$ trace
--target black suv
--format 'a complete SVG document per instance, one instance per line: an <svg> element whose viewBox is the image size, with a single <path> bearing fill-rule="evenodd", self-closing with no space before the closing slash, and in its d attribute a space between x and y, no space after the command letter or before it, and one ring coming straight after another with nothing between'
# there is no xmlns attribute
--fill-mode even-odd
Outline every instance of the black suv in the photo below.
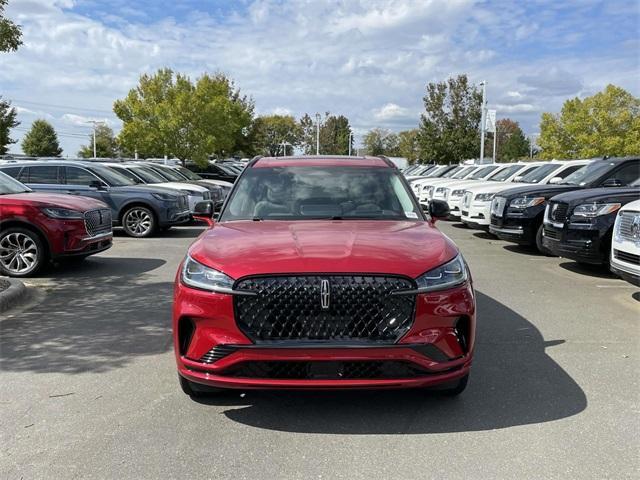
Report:
<svg viewBox="0 0 640 480"><path fill-rule="evenodd" d="M504 240L526 245L535 245L541 252L548 253L542 243L543 221L545 208L548 200L558 194L578 190L602 187L621 187L628 186L640 178L640 157L625 157L619 158L597 159L565 178L563 182L555 185L533 185L510 189L503 194L496 195L492 202L490 232Z"/></svg>
<svg viewBox="0 0 640 480"><path fill-rule="evenodd" d="M542 242L544 247L555 255L571 259L581 263L608 264L610 255L613 228L618 210L626 204L640 198L640 181L636 181L630 188L600 188L575 191L558 195L554 197L549 201L545 211Z"/></svg>
<svg viewBox="0 0 640 480"><path fill-rule="evenodd" d="M234 183L238 176L238 172L226 166L218 164L209 163L204 167L196 163L187 163L186 167L206 179L211 179L224 181Z"/></svg>

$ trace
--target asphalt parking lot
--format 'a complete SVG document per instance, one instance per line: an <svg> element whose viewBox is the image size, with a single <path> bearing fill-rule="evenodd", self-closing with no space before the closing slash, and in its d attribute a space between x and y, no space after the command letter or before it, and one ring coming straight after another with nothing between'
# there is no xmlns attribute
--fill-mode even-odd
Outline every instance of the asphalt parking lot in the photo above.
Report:
<svg viewBox="0 0 640 480"><path fill-rule="evenodd" d="M469 387L459 399L449 399L414 391L360 392L238 392L195 402L180 391L175 373L170 326L172 284L178 262L201 229L179 227L153 239L139 240L117 235L114 248L79 265L66 265L30 282L40 292L30 305L12 312L0 321L0 478L251 478L638 478L639 449L639 353L640 295L638 289L599 270L581 268L567 260L545 257L451 223L441 222L441 229L457 242L473 270L478 302L478 344Z"/></svg>

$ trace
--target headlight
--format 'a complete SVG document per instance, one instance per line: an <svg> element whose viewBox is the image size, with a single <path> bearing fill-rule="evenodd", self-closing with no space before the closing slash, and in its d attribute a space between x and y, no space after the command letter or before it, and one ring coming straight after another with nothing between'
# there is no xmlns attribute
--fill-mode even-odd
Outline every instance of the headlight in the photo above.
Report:
<svg viewBox="0 0 640 480"><path fill-rule="evenodd" d="M462 284L468 279L468 270L465 261L460 253L453 260L422 275L416 279L419 293L429 292L446 289Z"/></svg>
<svg viewBox="0 0 640 480"><path fill-rule="evenodd" d="M207 290L220 293L231 293L234 281L233 279L223 273L205 266L194 260L189 256L187 256L184 263L181 274L182 281L187 285L195 288Z"/></svg>
<svg viewBox="0 0 640 480"><path fill-rule="evenodd" d="M43 213L51 218L72 220L73 219L83 219L84 217L83 213L81 212L69 209L61 208L45 207L47 208L42 208Z"/></svg>
<svg viewBox="0 0 640 480"><path fill-rule="evenodd" d="M453 190L450 195L453 197L458 197L463 195L465 190L463 189L456 189L458 190Z"/></svg>
<svg viewBox="0 0 640 480"><path fill-rule="evenodd" d="M575 208L573 212L573 216L575 216L591 218L612 213L620 209L621 205L620 203L593 203L589 204L583 204L579 205Z"/></svg>
<svg viewBox="0 0 640 480"><path fill-rule="evenodd" d="M529 197L525 196L523 197L517 197L510 201L509 207L514 209L521 210L534 206L542 204L546 201L544 197Z"/></svg>
<svg viewBox="0 0 640 480"><path fill-rule="evenodd" d="M496 193L480 193L475 196L475 200L478 201L483 202L487 202L491 201L494 197Z"/></svg>
<svg viewBox="0 0 640 480"><path fill-rule="evenodd" d="M440 187L436 189L436 193L444 193L446 190L446 188L444 187Z"/></svg>
<svg viewBox="0 0 640 480"><path fill-rule="evenodd" d="M178 197L176 195L172 195L167 193L152 193L153 197L159 200L166 201L173 201L173 202L177 201Z"/></svg>

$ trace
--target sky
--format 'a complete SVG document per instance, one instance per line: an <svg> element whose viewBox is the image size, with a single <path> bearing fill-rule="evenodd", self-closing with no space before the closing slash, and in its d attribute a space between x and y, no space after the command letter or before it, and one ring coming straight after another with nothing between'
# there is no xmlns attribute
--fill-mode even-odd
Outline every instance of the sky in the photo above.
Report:
<svg viewBox="0 0 640 480"><path fill-rule="evenodd" d="M17 52L0 54L0 95L16 106L21 125L12 131L12 138L19 140L9 150L20 154L20 140L35 119L44 118L56 127L64 155L75 156L81 144L87 144L92 120L105 121L117 132L122 125L112 111L113 102L135 86L140 75L166 66L195 78L205 72L223 72L234 79L240 90L254 99L257 114L290 114L299 117L305 113L328 112L348 116L358 145L368 129L379 127L398 131L418 126L426 84L466 72L474 85L486 80L488 106L497 110L497 117L517 120L527 135L538 134L541 112L558 112L566 98L591 96L612 82L640 97L640 0L556 0L514 1L446 0L223 0L10 0L5 15L22 26L24 44Z"/></svg>

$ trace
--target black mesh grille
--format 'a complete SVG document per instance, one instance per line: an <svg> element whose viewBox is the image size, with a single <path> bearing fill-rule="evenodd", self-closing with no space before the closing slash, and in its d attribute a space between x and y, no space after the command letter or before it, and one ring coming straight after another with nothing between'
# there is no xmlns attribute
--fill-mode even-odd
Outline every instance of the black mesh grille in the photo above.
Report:
<svg viewBox="0 0 640 480"><path fill-rule="evenodd" d="M391 291L415 288L413 280L398 277L333 275L329 276L301 276L257 277L240 279L235 288L257 292L258 296L238 296L234 298L238 327L252 340L257 343L273 341L350 342L354 341L384 343L394 343L409 330L413 321L415 302L415 296L388 296ZM328 280L329 305L326 309L321 306L321 283Z"/></svg>
<svg viewBox="0 0 640 480"><path fill-rule="evenodd" d="M614 258L631 264L640 265L640 255L637 255L620 250L614 249Z"/></svg>
<svg viewBox="0 0 640 480"><path fill-rule="evenodd" d="M550 202L549 207L549 218L554 222L558 223L562 223L566 220L568 209L568 204L564 203L556 202Z"/></svg>
<svg viewBox="0 0 640 480"><path fill-rule="evenodd" d="M93 210L89 211L84 214L86 231L91 236L95 236L106 233L110 233L112 230L112 215L110 209L101 209L97 210Z"/></svg>
<svg viewBox="0 0 640 480"><path fill-rule="evenodd" d="M545 224L543 228L544 232L544 236L548 238L556 240L560 240L561 234L561 232L550 227L546 225Z"/></svg>
<svg viewBox="0 0 640 480"><path fill-rule="evenodd" d="M286 379L335 379L333 380L408 378L429 375L427 372L408 362L398 361L254 361L243 362L219 374L232 377L253 378Z"/></svg>

